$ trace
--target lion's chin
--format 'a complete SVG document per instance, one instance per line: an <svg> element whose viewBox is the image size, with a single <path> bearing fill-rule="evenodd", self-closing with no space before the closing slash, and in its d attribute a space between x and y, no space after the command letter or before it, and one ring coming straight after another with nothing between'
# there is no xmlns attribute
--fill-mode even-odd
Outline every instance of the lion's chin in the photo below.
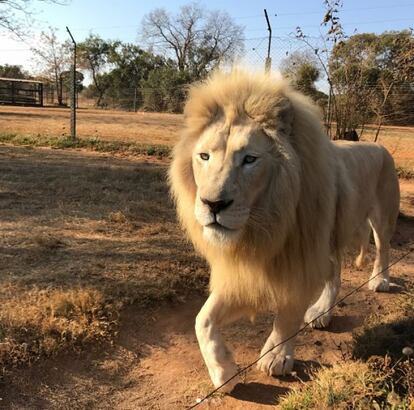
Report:
<svg viewBox="0 0 414 410"><path fill-rule="evenodd" d="M203 237L209 242L214 245L219 246L228 246L236 242L240 235L241 230L237 229L230 229L223 226L218 223L213 223L203 227Z"/></svg>

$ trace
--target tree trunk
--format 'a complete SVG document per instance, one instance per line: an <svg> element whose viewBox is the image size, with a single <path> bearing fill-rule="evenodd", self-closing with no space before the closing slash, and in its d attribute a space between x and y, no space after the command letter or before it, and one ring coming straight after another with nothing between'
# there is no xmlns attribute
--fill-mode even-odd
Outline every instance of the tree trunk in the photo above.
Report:
<svg viewBox="0 0 414 410"><path fill-rule="evenodd" d="M379 111L377 114L377 118L379 119L377 128L374 140L374 142L377 142L381 128L383 123L384 115L383 110L384 112L384 108L394 84L392 81L389 86L385 91L383 101L380 108L379 107Z"/></svg>
<svg viewBox="0 0 414 410"><path fill-rule="evenodd" d="M383 122L383 116L380 116L379 119L379 121L375 136L374 141L375 142L377 142L378 138Z"/></svg>

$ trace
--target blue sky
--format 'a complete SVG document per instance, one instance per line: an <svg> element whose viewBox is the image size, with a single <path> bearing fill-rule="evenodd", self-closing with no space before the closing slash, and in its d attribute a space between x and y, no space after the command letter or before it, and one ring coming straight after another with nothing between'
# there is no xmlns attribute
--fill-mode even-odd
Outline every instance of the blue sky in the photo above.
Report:
<svg viewBox="0 0 414 410"><path fill-rule="evenodd" d="M0 64L23 64L30 67L31 52L28 44L36 44L36 34L50 25L59 29L61 39L66 38L65 25L69 26L77 41L81 41L91 32L98 34L104 38L118 39L128 42L137 42L139 26L143 16L154 8L163 7L174 14L185 1L154 0L150 1L134 0L71 0L67 6L62 6L34 1L38 22L31 28L35 35L25 44L14 40L0 31ZM284 55L287 44L283 39L295 30L295 26L301 26L308 35L318 36L321 30L320 23L324 13L323 0L262 1L211 0L199 2L209 9L225 9L237 23L245 27L246 49L248 59L252 65L261 63L266 47L267 31L262 9L267 8L273 30L273 35L282 38L273 40L272 57L279 58ZM344 6L340 14L342 22L347 34L352 34L356 30L360 32L382 32L386 30L401 30L414 24L414 0L397 0L393 1L377 0L344 0ZM288 42L292 48L297 47L296 43Z"/></svg>

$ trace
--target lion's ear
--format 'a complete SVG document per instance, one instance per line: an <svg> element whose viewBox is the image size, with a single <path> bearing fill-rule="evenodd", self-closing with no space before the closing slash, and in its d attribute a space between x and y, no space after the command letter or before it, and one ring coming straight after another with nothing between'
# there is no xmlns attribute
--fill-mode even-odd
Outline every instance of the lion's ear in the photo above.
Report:
<svg viewBox="0 0 414 410"><path fill-rule="evenodd" d="M217 121L224 116L224 112L223 108L217 105L213 105L205 107L200 106L196 106L196 104L192 104L190 107L188 104L184 113L184 121L188 130L189 128L196 135L198 135L211 124Z"/></svg>
<svg viewBox="0 0 414 410"><path fill-rule="evenodd" d="M246 114L261 126L265 132L267 134L272 137L282 134L287 135L291 135L294 116L294 109L288 97L284 96L279 96L270 95L267 97L263 97L259 100L254 98L248 99L245 104L245 110Z"/></svg>
<svg viewBox="0 0 414 410"><path fill-rule="evenodd" d="M273 127L277 129L278 133L282 133L286 135L291 135L294 118L294 109L292 104L288 97L284 97L277 106L275 114L276 114L275 127Z"/></svg>

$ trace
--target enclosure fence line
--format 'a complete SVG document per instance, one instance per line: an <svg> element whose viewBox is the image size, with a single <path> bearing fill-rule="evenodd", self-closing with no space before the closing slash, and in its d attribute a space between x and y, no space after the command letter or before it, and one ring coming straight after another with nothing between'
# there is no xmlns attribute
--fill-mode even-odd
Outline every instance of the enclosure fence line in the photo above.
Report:
<svg viewBox="0 0 414 410"><path fill-rule="evenodd" d="M411 249L395 260L384 269L379 272L375 275L371 277L360 285L352 290L341 298L328 309L316 317L311 321L308 322L303 326L296 332L287 338L277 344L258 357L257 359L239 370L238 372L228 379L221 385L213 390L201 399L197 400L197 402L189 407L187 407L187 410L193 409L197 407L226 385L235 378L240 375L244 373L253 366L257 363L265 356L278 347L289 341L301 333L306 329L314 322L323 316L331 311L337 306L352 295L360 290L366 285L388 269L407 257L410 253L414 251L414 248L409 248ZM409 246L410 246L414 243L410 243Z"/></svg>

